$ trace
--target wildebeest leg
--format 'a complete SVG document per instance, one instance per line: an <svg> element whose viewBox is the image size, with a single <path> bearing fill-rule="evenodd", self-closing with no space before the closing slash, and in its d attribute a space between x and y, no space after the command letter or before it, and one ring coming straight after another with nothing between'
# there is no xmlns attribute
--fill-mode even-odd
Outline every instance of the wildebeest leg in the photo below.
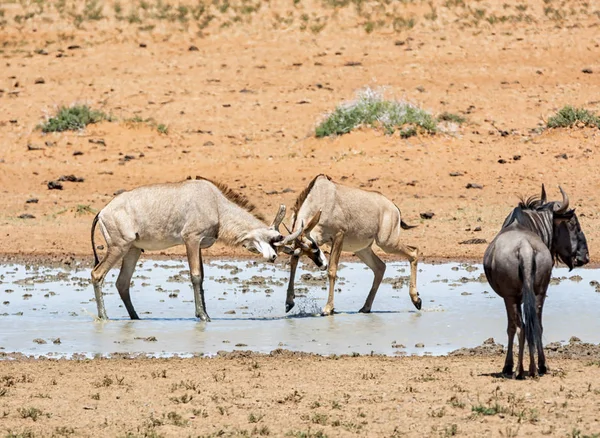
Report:
<svg viewBox="0 0 600 438"><path fill-rule="evenodd" d="M518 351L518 361L517 372L516 379L524 379L524 370L523 363L525 343L525 332L521 307L520 301L517 306L517 334L519 346Z"/></svg>
<svg viewBox="0 0 600 438"><path fill-rule="evenodd" d="M334 236L332 244L330 258L330 262L328 270L329 286L329 294L327 303L323 311L323 315L331 315L334 310L334 290L337 271L340 256L343 245L344 233L340 231Z"/></svg>
<svg viewBox="0 0 600 438"><path fill-rule="evenodd" d="M186 251L190 270L191 280L194 292L195 306L195 316L204 321L211 321L205 310L204 293L202 284L203 282L203 268L200 253L200 242L195 239L185 240Z"/></svg>
<svg viewBox="0 0 600 438"><path fill-rule="evenodd" d="M286 301L286 313L290 311L294 307L295 303L294 300L295 296L294 289L294 283L296 271L299 260L299 256L292 255L290 262L290 276L287 290Z"/></svg>
<svg viewBox="0 0 600 438"><path fill-rule="evenodd" d="M104 301L102 293L102 286L106 275L109 271L129 249L129 246L123 247L118 246L109 246L106 254L101 262L92 269L91 276L92 282L94 289L98 312L98 317L101 319L108 319L104 304Z"/></svg>
<svg viewBox="0 0 600 438"><path fill-rule="evenodd" d="M116 286L131 319L137 320L139 318L133 307L130 296L130 283L137 262L141 253L141 249L136 247L131 247L124 257L119 275L116 282Z"/></svg>
<svg viewBox="0 0 600 438"><path fill-rule="evenodd" d="M392 245L377 241L377 245L382 248L385 252L390 253L402 254L407 257L410 263L411 270L409 286L409 293L412 303L419 311L422 306L422 301L417 291L416 284L418 260L419 253L417 248L399 243Z"/></svg>
<svg viewBox="0 0 600 438"><path fill-rule="evenodd" d="M507 328L508 342L506 358L502 373L508 377L512 377L514 364L513 350L514 338L517 330L518 312L518 306L513 299L505 299L505 304L507 315Z"/></svg>
<svg viewBox="0 0 600 438"><path fill-rule="evenodd" d="M372 305L377 292L384 275L386 268L385 264L373 251L371 247L368 247L355 253L363 263L364 262L374 273L374 280L371 289L363 307L358 311L362 313L370 313Z"/></svg>
<svg viewBox="0 0 600 438"><path fill-rule="evenodd" d="M544 350L543 349L543 344L538 345L538 371L540 375L547 373L547 369ZM541 333L543 334L542 315L543 307L545 299L545 294L541 294L536 296L536 305L539 321Z"/></svg>

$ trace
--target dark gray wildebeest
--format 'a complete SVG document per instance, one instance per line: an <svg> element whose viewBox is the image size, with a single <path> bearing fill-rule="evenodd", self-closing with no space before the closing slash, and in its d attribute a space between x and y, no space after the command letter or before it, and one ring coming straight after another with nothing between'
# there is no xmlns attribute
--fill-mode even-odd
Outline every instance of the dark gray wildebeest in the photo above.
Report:
<svg viewBox="0 0 600 438"><path fill-rule="evenodd" d="M285 215L285 206L281 205L272 225L266 225L262 217L254 213L255 207L243 196L233 191L223 184L198 177L194 180L144 186L118 195L97 214L92 224L91 237L95 260L95 264L91 274L100 319L107 319L102 292L102 285L107 272L122 258L122 264L116 286L131 319L139 319L130 299L130 281L142 250L161 250L181 244L185 244L194 294L196 317L210 322L205 305L203 285L204 273L201 250L210 247L218 240L231 245L244 247L252 252L261 254L268 261L273 262L277 256L277 250L300 235L302 228L295 235L283 236L279 231L279 226ZM107 245L107 251L101 263L98 258L94 241L94 230L98 223Z"/></svg>
<svg viewBox="0 0 600 438"><path fill-rule="evenodd" d="M340 255L342 250L355 253L374 273L374 281L364 305L359 311L365 313L369 313L387 266L372 250L373 242L387 253L402 254L409 258L411 270L409 289L410 297L415 307L420 310L422 302L417 292L416 285L418 249L400 242L400 229L411 229L402 219L399 208L381 193L363 190L335 183L327 175L317 175L298 197L293 208L292 228L295 236L305 223L302 233L294 241L291 262L291 269L286 301L286 313L294 307L294 279L299 257L303 254L309 257L315 264L323 269L327 269L327 262L319 246L325 244L331 245L330 259L328 268L329 294L327 303L323 311L324 316L334 312L334 288Z"/></svg>
<svg viewBox="0 0 600 438"><path fill-rule="evenodd" d="M581 266L589 262L589 257L586 239L579 223L574 209L569 209L569 199L561 187L562 201L547 202L544 186L542 185L541 200L534 197L522 201L506 218L500 231L485 251L483 263L487 280L496 293L504 298L508 320L508 341L507 354L503 370L503 375L512 376L513 370L513 348L514 334L518 334L519 348L517 378L524 378L523 357L525 340L527 340L530 355L529 376L534 377L537 373L534 355L537 350L539 374L544 374L547 370L542 342L542 310L555 259L559 259L571 269L575 266Z"/></svg>

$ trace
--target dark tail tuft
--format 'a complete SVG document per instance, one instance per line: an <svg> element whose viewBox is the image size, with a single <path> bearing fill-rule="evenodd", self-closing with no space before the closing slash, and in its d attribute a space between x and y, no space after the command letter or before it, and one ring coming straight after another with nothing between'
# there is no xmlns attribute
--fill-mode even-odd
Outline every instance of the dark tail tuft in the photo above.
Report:
<svg viewBox="0 0 600 438"><path fill-rule="evenodd" d="M417 227L417 225L410 225L406 224L402 219L401 222L401 228L405 230L411 229Z"/></svg>
<svg viewBox="0 0 600 438"><path fill-rule="evenodd" d="M94 267L95 267L99 264L99 260L95 244L94 233L99 217L99 212L95 217L92 224L91 233L91 240L94 256Z"/></svg>
<svg viewBox="0 0 600 438"><path fill-rule="evenodd" d="M525 336L530 347L535 351L542 346L542 335L541 326L537 315L535 294L533 290L535 280L536 266L535 255L532 259L531 273L524 272L523 261L519 265L519 269L523 282L523 287L522 292L524 312L524 324ZM529 278L527 278L527 274L529 274Z"/></svg>

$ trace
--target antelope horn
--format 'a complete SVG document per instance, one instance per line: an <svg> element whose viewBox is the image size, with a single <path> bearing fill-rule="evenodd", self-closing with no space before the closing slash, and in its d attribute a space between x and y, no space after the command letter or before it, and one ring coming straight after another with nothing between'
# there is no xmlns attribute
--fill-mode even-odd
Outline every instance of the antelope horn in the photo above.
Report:
<svg viewBox="0 0 600 438"><path fill-rule="evenodd" d="M278 213L276 215L273 221L269 227L279 232L279 227L281 223L285 217L286 211L286 206L282 203L279 207Z"/></svg>
<svg viewBox="0 0 600 438"><path fill-rule="evenodd" d="M298 230L297 230L293 233L287 236L282 240L273 244L276 246L282 246L287 244L297 239L303 231L304 227L304 222L302 221Z"/></svg>
<svg viewBox="0 0 600 438"><path fill-rule="evenodd" d="M559 189L562 195L562 202L556 202L554 206L554 212L557 213L561 214L566 212L569 206L569 199L563 189L559 185Z"/></svg>

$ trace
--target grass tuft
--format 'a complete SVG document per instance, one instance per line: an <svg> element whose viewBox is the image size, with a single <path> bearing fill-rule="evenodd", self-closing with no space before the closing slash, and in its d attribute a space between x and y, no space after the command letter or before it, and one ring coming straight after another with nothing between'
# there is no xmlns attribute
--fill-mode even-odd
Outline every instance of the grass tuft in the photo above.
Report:
<svg viewBox="0 0 600 438"><path fill-rule="evenodd" d="M340 135L348 133L357 127L365 125L375 128L381 128L388 134L392 134L398 130L403 138L414 136L421 132L432 134L436 132L437 126L435 119L426 111L406 102L384 99L381 92L367 88L358 92L356 100L340 105L322 122L316 128L316 136L320 137Z"/></svg>
<svg viewBox="0 0 600 438"><path fill-rule="evenodd" d="M584 108L577 108L570 106L566 106L561 109L553 116L548 119L547 123L547 127L552 128L571 127L577 123L581 123L586 126L600 128L600 118Z"/></svg>
<svg viewBox="0 0 600 438"><path fill-rule="evenodd" d="M61 132L69 130L74 131L84 129L87 125L97 123L104 120L112 120L109 116L101 111L93 110L88 105L76 105L69 107L60 107L58 112L55 116L51 117L45 122L40 125L41 130L46 133L51 132Z"/></svg>

